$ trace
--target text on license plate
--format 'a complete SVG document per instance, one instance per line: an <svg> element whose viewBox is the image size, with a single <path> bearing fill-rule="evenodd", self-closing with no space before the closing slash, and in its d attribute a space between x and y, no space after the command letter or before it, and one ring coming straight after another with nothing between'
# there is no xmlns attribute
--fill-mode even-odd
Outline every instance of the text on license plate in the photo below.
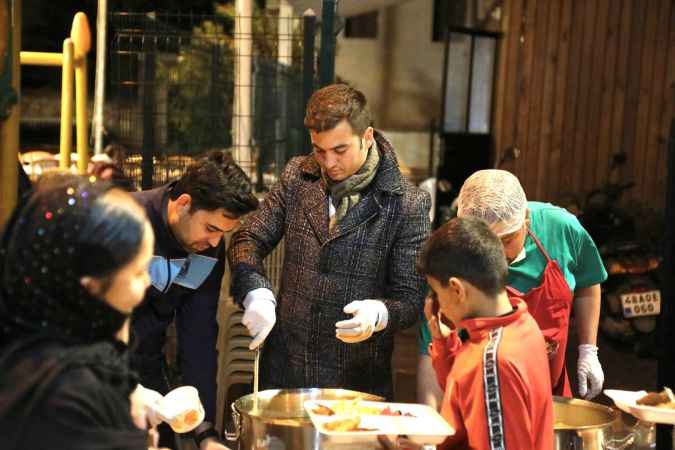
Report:
<svg viewBox="0 0 675 450"><path fill-rule="evenodd" d="M630 318L640 316L659 315L661 308L661 298L659 290L651 290L653 291L627 293L620 296L623 309L623 314L625 318Z"/></svg>

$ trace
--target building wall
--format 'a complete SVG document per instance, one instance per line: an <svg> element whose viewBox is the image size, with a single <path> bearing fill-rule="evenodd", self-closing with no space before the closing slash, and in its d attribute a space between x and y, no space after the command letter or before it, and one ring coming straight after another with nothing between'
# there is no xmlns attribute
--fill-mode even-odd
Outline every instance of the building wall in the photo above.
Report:
<svg viewBox="0 0 675 450"><path fill-rule="evenodd" d="M665 192L667 143L675 96L675 2L668 0L550 0L546 1L504 0L503 36L495 108L495 127L496 149L498 155L510 147L520 148L521 156L507 168L520 177L530 198L554 201L567 193L585 193L610 181L635 182L635 186L626 196L660 209L663 205ZM609 168L613 155L620 151L626 152L626 160L611 180Z"/></svg>
<svg viewBox="0 0 675 450"><path fill-rule="evenodd" d="M384 63L382 33L383 16L380 12L378 16L378 25L379 33L377 39L368 39L344 38L344 30L340 34L337 39L335 69L336 73L336 80L347 82L364 93L367 98L377 126L381 127L381 118L379 114L382 102L381 88L382 80L382 68Z"/></svg>
<svg viewBox="0 0 675 450"><path fill-rule="evenodd" d="M438 151L439 145L437 133L431 134L431 131L400 131L393 129L385 129L383 133L396 150L397 156L403 172L411 181L417 183L428 177L431 171L434 171L438 164ZM432 157L435 161L430 161Z"/></svg>
<svg viewBox="0 0 675 450"><path fill-rule="evenodd" d="M503 0L500 9L503 33L494 100L493 129L497 162L508 148L517 147L521 156L503 166L520 177L530 198L555 201L568 194L582 195L610 181L634 181L636 186L625 196L627 200L643 201L656 208L662 208L665 194L667 141L675 102L675 3L671 0ZM431 41L433 2L426 0L411 0L380 11L378 39L370 40L338 38L336 75L363 90L371 101L377 126L389 130L423 133L434 119L439 120L443 70L443 43ZM609 176L612 157L619 152L626 153L626 162ZM403 154L400 158L416 165L428 158L428 154ZM421 147L414 145L401 149L405 152L419 152Z"/></svg>
<svg viewBox="0 0 675 450"><path fill-rule="evenodd" d="M345 38L343 32L338 37L336 63L336 76L364 91L371 104L377 126L386 129L414 131L427 131L432 120L440 116L442 86L444 47L441 42L432 42L433 1L428 0L409 0L378 11L378 39L359 39Z"/></svg>
<svg viewBox="0 0 675 450"><path fill-rule="evenodd" d="M371 107L376 127L383 130L395 146L402 162L411 169L413 179L426 176L428 169L431 143L430 132L432 121L439 121L441 104L444 49L442 42L432 42L433 1L428 0L409 0L378 11L378 39L364 39L344 38L344 31L338 36L336 59L336 77L351 84L365 93Z"/></svg>

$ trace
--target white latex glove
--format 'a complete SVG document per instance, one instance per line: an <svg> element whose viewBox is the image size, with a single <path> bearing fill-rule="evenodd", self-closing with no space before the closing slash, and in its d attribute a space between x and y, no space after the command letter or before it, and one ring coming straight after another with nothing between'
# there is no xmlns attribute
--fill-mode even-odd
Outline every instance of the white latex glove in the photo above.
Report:
<svg viewBox="0 0 675 450"><path fill-rule="evenodd" d="M245 312L242 319L242 324L246 326L251 336L254 338L249 346L249 350L254 350L262 344L272 329L276 321L276 301L272 292L269 289L261 288L252 291L247 294L243 304L245 308Z"/></svg>
<svg viewBox="0 0 675 450"><path fill-rule="evenodd" d="M346 314L354 314L352 319L340 321L336 323L336 337L346 343L355 343L363 341L367 339L375 332L383 330L387 326L388 320L388 312L384 303L378 300L364 300L360 301L354 301L345 306L343 310Z"/></svg>
<svg viewBox="0 0 675 450"><path fill-rule="evenodd" d="M158 392L154 390L146 388L140 384L136 387L137 395L138 395L143 405L145 412L145 416L151 427L155 427L162 422L159 412L160 406L160 402L164 397Z"/></svg>
<svg viewBox="0 0 675 450"><path fill-rule="evenodd" d="M578 346L579 357L578 355L577 372L579 393L582 398L591 399L595 397L601 392L604 381L604 373L598 358L598 347L590 344L582 344ZM590 382L590 390L588 390L588 382Z"/></svg>

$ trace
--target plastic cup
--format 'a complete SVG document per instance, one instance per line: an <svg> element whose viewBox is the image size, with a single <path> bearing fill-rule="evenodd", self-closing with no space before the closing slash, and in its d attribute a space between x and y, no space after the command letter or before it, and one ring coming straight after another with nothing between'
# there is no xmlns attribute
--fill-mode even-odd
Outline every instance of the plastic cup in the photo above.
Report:
<svg viewBox="0 0 675 450"><path fill-rule="evenodd" d="M183 386L170 391L160 402L162 419L169 424L172 429L177 433L184 433L194 430L204 419L205 413L197 389L191 386Z"/></svg>

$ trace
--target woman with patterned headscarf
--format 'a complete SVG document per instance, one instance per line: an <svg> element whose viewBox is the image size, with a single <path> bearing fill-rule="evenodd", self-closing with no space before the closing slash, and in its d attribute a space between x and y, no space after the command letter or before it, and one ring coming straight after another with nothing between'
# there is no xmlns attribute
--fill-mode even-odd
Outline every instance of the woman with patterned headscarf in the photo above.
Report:
<svg viewBox="0 0 675 450"><path fill-rule="evenodd" d="M138 401L137 379L129 370L125 354L130 313L142 298L149 283L148 264L152 254L154 236L144 212L129 195L110 185L72 176L56 176L38 186L9 220L0 243L0 434L3 440L3 449L148 449L148 434L142 402Z"/></svg>

